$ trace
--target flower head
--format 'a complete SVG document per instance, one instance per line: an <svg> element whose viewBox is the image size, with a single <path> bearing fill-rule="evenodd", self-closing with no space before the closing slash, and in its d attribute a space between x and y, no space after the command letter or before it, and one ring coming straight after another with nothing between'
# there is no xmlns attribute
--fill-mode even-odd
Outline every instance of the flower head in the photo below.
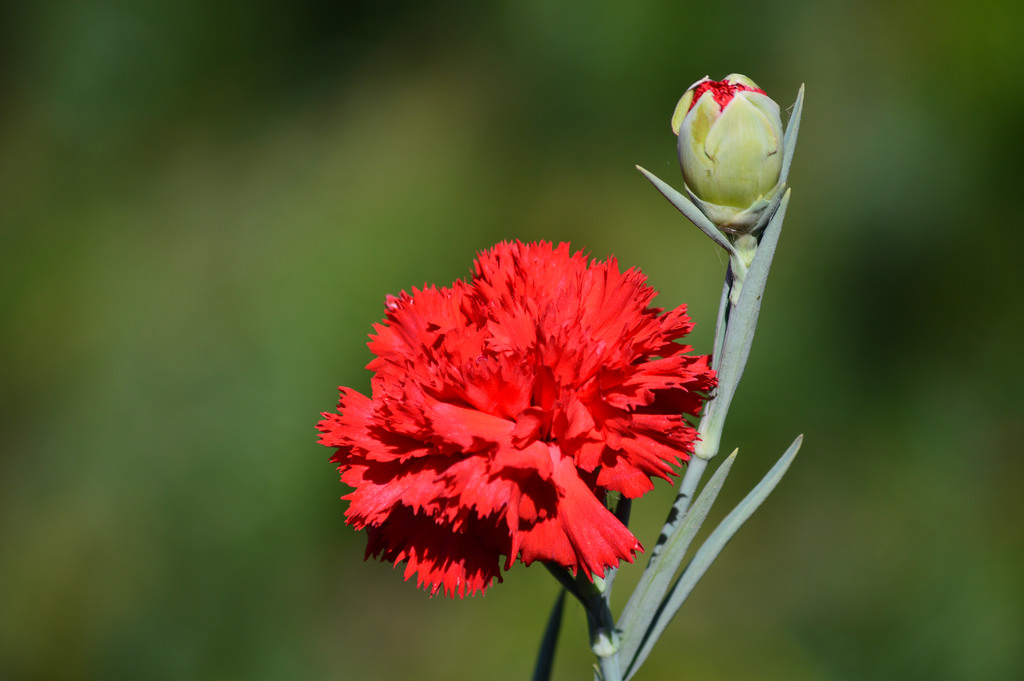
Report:
<svg viewBox="0 0 1024 681"><path fill-rule="evenodd" d="M608 491L636 499L653 487L652 477L669 479L692 452L696 433L683 415L696 415L714 379L706 357L686 354L692 349L675 341L693 328L683 306L666 313L649 305L656 293L638 270L619 271L616 261L595 262L563 245L501 243L478 256L472 280L444 288L428 287L386 299L386 318L371 337L372 397L343 387L337 413L323 413L320 443L338 449L332 459L349 487L347 523L368 533L367 555L406 565L405 574L432 591L461 596L483 591L515 562L549 561L593 578L643 548L604 503Z"/></svg>
<svg viewBox="0 0 1024 681"><path fill-rule="evenodd" d="M763 209L779 185L783 159L783 133L779 106L749 78L733 73L720 82L704 78L690 87L680 100L672 117L672 129L678 136L678 151L685 183L692 196L710 219L725 231L742 233L754 228Z"/></svg>

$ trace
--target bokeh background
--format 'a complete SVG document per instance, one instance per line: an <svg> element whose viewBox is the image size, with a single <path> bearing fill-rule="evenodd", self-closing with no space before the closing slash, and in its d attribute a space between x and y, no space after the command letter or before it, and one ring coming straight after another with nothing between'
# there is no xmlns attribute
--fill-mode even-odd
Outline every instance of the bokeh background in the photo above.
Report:
<svg viewBox="0 0 1024 681"><path fill-rule="evenodd" d="M632 167L638 163L680 186L668 118L681 91L704 74L747 73L786 107L806 82L807 101L791 182L793 197L745 381L734 404L723 446L742 449L715 516L743 496L799 432L807 437L794 468L697 589L638 679L838 681L869 679L992 681L1024 678L1024 418L1019 208L1024 153L1024 15L1003 0L586 3L571 0L368 2L54 0L3 4L0 10L0 678L8 680L526 679L556 587L543 569L516 567L488 595L460 602L429 597L388 566L362 560L364 538L343 525L342 487L312 429L320 411L333 408L338 384L368 390L366 337L387 293L467 276L474 253L502 239L557 240L645 271L665 307L689 303L698 350L709 350L724 260ZM583 614L572 606L563 631L556 678L590 678ZM650 546L673 493L664 484L636 507L636 532ZM625 569L618 590L621 598L639 570Z"/></svg>

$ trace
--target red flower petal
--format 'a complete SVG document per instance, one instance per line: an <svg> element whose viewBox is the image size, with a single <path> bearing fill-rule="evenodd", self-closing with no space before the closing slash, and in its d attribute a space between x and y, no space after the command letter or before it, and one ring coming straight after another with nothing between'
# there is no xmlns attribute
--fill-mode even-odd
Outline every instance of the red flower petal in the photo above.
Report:
<svg viewBox="0 0 1024 681"><path fill-rule="evenodd" d="M698 85L694 90L692 100L689 108L692 109L703 94L710 91L714 99L720 110L724 109L737 92L746 91L751 91L765 94L762 89L745 85L741 83L726 81L717 81L705 80Z"/></svg>
<svg viewBox="0 0 1024 681"><path fill-rule="evenodd" d="M349 487L347 522L368 532L367 554L396 563L406 561L405 578L416 575L418 585L455 597L483 591L514 562L550 561L593 578L643 549L633 535L603 504L608 491L635 498L652 488L652 477L669 479L692 452L696 431L683 416L699 414L704 393L715 385L706 357L688 356L689 347L674 342L693 328L684 307L665 313L649 305L656 294L639 271L620 272L614 259L593 263L566 245L500 243L477 258L473 279L444 288L429 287L386 299L386 321L374 326L371 398L342 387L338 413L323 414L320 443L337 449L332 459Z"/></svg>

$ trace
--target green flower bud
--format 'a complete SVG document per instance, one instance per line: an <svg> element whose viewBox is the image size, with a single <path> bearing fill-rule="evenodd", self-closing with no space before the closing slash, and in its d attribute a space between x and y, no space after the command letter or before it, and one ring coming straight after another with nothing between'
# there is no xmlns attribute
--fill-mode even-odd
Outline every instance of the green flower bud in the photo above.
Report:
<svg viewBox="0 0 1024 681"><path fill-rule="evenodd" d="M738 74L731 74L722 81L712 81L706 77L690 87L680 100L672 117L672 129L678 136L678 151L684 179L689 195L710 220L726 232L742 234L758 228L761 215L779 188L783 156L783 132L779 106L750 79Z"/></svg>

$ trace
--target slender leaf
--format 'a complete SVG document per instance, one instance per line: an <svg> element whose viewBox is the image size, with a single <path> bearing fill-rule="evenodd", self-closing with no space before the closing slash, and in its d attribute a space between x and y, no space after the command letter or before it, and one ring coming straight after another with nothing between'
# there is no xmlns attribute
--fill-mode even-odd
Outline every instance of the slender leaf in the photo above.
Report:
<svg viewBox="0 0 1024 681"><path fill-rule="evenodd" d="M553 667L553 662L557 644L557 640L561 625L566 592L563 588L559 593L547 623L538 654L533 676L533 681L549 681Z"/></svg>
<svg viewBox="0 0 1024 681"><path fill-rule="evenodd" d="M747 272L736 307L729 315L727 330L722 348L721 369L714 399L708 406L714 413L719 422L724 418L743 373L749 354L755 331L766 282L781 230L790 194L787 190L764 232L753 260Z"/></svg>
<svg viewBox="0 0 1024 681"><path fill-rule="evenodd" d="M783 162L780 176L783 183L787 182L790 169L795 150L801 117L804 97L804 85L801 85L798 95L793 107L793 111L788 122L784 137L784 151Z"/></svg>
<svg viewBox="0 0 1024 681"><path fill-rule="evenodd" d="M662 531L668 535L664 541L659 541L660 553L653 557L618 620L618 628L622 631L619 651L622 660L629 662L644 639L658 609L663 601L671 583L682 564L686 551L699 530L720 490L738 454L734 452L724 460L698 496L693 505L675 527L670 530L668 523Z"/></svg>
<svg viewBox="0 0 1024 681"><path fill-rule="evenodd" d="M700 547L675 584L651 623L648 634L632 660L627 665L624 679L628 681L646 659L657 640L710 565L743 524L774 489L788 469L802 443L803 436L799 435L778 461L759 483L729 514Z"/></svg>
<svg viewBox="0 0 1024 681"><path fill-rule="evenodd" d="M688 219L717 244L723 248L732 256L736 255L735 249L725 236L689 199L669 185L642 167L638 165L636 167L669 201L675 207Z"/></svg>

